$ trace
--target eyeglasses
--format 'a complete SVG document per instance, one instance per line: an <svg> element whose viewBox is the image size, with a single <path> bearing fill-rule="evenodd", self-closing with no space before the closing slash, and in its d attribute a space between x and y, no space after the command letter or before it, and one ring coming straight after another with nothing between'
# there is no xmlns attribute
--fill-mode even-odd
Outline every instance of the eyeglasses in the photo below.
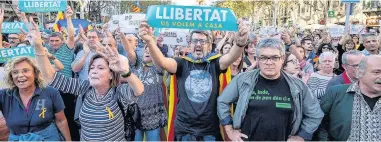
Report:
<svg viewBox="0 0 381 142"><path fill-rule="evenodd" d="M190 41L194 44L200 43L200 45L205 45L207 42L207 40L201 39L193 39Z"/></svg>
<svg viewBox="0 0 381 142"><path fill-rule="evenodd" d="M265 63L269 60L273 62L275 62L279 61L281 57L277 56L273 56L269 57L265 56L261 56L258 58L260 62Z"/></svg>
<svg viewBox="0 0 381 142"><path fill-rule="evenodd" d="M296 65L300 62L297 60L288 60L287 63L290 62Z"/></svg>
<svg viewBox="0 0 381 142"><path fill-rule="evenodd" d="M17 37L8 37L9 40L16 40L20 38Z"/></svg>
<svg viewBox="0 0 381 142"><path fill-rule="evenodd" d="M17 70L12 70L11 72L12 76L17 76L20 74L18 73L26 74L30 72L31 70L27 68L23 68L25 69Z"/></svg>

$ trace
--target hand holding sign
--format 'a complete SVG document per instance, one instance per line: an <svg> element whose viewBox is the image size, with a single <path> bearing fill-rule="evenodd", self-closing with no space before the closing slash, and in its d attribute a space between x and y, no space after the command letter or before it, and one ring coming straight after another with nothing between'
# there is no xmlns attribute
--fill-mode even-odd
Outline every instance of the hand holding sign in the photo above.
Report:
<svg viewBox="0 0 381 142"><path fill-rule="evenodd" d="M139 26L139 35L144 41L148 42L152 40L153 40L153 31L152 27L149 26L146 20L145 20L141 21L141 22Z"/></svg>
<svg viewBox="0 0 381 142"><path fill-rule="evenodd" d="M242 47L246 46L248 44L248 40L249 36L248 38L249 31L247 25L243 22L241 18L237 21L238 26L239 30L238 28L238 33L236 33L235 37L235 41L237 46Z"/></svg>

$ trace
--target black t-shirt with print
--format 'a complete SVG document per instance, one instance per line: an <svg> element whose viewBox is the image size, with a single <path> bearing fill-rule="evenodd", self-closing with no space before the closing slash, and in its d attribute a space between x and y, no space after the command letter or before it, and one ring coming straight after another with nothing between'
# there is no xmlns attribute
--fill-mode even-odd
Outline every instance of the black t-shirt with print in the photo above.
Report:
<svg viewBox="0 0 381 142"><path fill-rule="evenodd" d="M285 78L281 75L278 79L274 80L269 80L259 75L258 81L254 89L249 101L249 105L243 122L241 126L241 132L247 135L249 141L286 141L292 129L292 122L294 106L293 101L291 94L290 88Z"/></svg>
<svg viewBox="0 0 381 142"><path fill-rule="evenodd" d="M219 83L219 73L226 73L226 70L220 71L219 58L213 60L208 63L194 63L181 58L175 58L177 65L177 70L176 74L177 80L178 98L178 102L176 110L175 129L175 133L180 135L187 134L191 134L197 136L214 135L218 135L219 131L219 120L217 114L217 102Z"/></svg>

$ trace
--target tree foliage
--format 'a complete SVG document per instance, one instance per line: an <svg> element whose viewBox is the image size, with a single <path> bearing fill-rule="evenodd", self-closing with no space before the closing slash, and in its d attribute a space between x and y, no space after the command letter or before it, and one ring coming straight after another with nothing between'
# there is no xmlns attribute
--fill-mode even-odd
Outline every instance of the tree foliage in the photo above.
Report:
<svg viewBox="0 0 381 142"><path fill-rule="evenodd" d="M224 0L220 1L217 1L214 6L228 8L234 11L235 15L238 17L244 17L248 18L250 17L254 17L255 14L259 14L257 13L261 11L257 11L264 8L269 8L273 3L274 2L269 0L257 1L243 0L239 1L231 0Z"/></svg>
<svg viewBox="0 0 381 142"><path fill-rule="evenodd" d="M148 6L153 5L166 5L171 3L171 1L169 0L166 0L162 1L139 1L140 8L140 12L142 13L146 13ZM121 4L121 11L122 13L127 12L132 12L133 6L136 5L135 1L122 1Z"/></svg>

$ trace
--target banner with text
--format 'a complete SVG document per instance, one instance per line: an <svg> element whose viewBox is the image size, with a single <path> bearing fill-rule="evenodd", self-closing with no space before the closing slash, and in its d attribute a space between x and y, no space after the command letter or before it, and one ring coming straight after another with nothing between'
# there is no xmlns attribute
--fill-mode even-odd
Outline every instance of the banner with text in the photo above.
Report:
<svg viewBox="0 0 381 142"><path fill-rule="evenodd" d="M22 46L24 47L7 48L0 49L0 63L5 63L12 59L12 58L20 56L27 56L34 57L34 50L32 46Z"/></svg>
<svg viewBox="0 0 381 142"><path fill-rule="evenodd" d="M8 34L13 33L21 33L20 29L22 29L26 31L27 33L28 31L27 26L22 22L3 22L1 26L3 27L1 27L2 29L2 33ZM44 30L42 29L44 28L40 25L38 25L40 31Z"/></svg>
<svg viewBox="0 0 381 142"><path fill-rule="evenodd" d="M158 28L172 28L189 29L212 30L234 31L238 31L237 19L232 10L225 8L210 7L190 6L161 5L152 5L154 6L149 6L147 12L147 16L148 24L153 27Z"/></svg>
<svg viewBox="0 0 381 142"><path fill-rule="evenodd" d="M163 44L172 45L187 45L187 43L186 39L187 33L179 31L173 30L169 30L171 31L166 31L162 34L163 36Z"/></svg>
<svg viewBox="0 0 381 142"><path fill-rule="evenodd" d="M40 12L49 12L62 11L66 11L67 5L67 0L19 0L18 3L18 7L19 7L21 12L31 13Z"/></svg>
<svg viewBox="0 0 381 142"><path fill-rule="evenodd" d="M22 22L3 22L1 26L2 26L2 33L18 33L22 32L20 30L20 28L26 31L28 31L26 25Z"/></svg>
<svg viewBox="0 0 381 142"><path fill-rule="evenodd" d="M353 25L353 23L350 27L350 34L359 34L363 31L364 27L363 25Z"/></svg>

